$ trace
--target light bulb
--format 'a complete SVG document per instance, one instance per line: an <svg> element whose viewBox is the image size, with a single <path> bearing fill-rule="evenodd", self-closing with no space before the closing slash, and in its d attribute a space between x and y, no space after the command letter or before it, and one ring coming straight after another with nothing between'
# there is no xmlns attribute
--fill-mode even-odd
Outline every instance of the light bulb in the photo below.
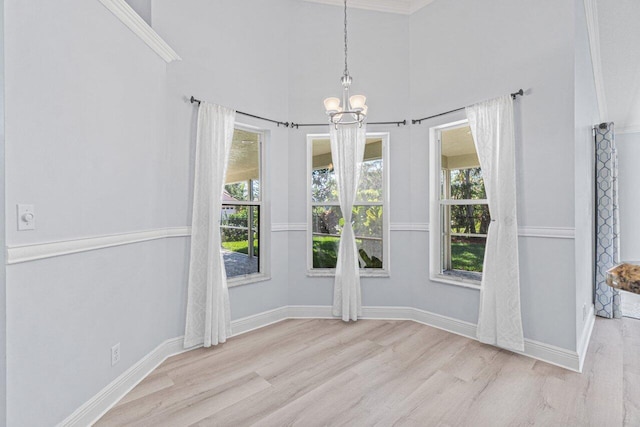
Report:
<svg viewBox="0 0 640 427"><path fill-rule="evenodd" d="M356 111L361 110L365 105L366 101L366 97L362 95L354 95L350 97L349 101L352 109Z"/></svg>
<svg viewBox="0 0 640 427"><path fill-rule="evenodd" d="M368 106L366 105L364 105L363 110L362 108L361 114L366 116L368 110Z"/></svg>
<svg viewBox="0 0 640 427"><path fill-rule="evenodd" d="M329 97L331 98L326 98L324 101L324 105L326 110L328 113L338 111L340 108L340 99L335 97Z"/></svg>

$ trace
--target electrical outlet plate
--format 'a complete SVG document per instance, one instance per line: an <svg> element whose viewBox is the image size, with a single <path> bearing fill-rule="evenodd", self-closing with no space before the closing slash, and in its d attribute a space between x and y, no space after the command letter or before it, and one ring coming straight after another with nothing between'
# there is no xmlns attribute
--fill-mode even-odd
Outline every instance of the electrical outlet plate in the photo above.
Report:
<svg viewBox="0 0 640 427"><path fill-rule="evenodd" d="M116 343L111 349L111 365L113 366L117 364L120 360L120 343Z"/></svg>

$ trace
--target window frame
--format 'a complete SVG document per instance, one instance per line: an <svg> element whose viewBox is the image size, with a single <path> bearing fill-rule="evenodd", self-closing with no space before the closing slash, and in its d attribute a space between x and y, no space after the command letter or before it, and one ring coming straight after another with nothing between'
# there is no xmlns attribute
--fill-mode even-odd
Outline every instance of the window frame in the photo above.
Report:
<svg viewBox="0 0 640 427"><path fill-rule="evenodd" d="M389 184L390 170L389 152L390 132L366 132L366 138L378 138L382 139L383 183L383 193L382 202L353 203L356 205L377 205L382 206L383 214L382 247L383 260L382 268L378 269L368 268L360 268L360 277L390 277L390 209ZM312 202L312 195L313 141L319 139L330 139L329 133L307 134L306 198L307 202L307 219L306 223L307 233L306 245L307 261L307 277L335 277L335 268L313 268L313 234L312 215L314 206L339 206L339 202Z"/></svg>
<svg viewBox="0 0 640 427"><path fill-rule="evenodd" d="M444 257L441 251L442 246L443 224L441 217L442 206L449 205L477 205L488 204L488 199L474 199L470 200L464 199L457 200L449 199L443 199L441 188L442 157L441 132L468 126L468 118L448 123L429 128L429 214L430 218L429 231L429 277L431 281L449 284L463 287L477 289L481 289L481 280L474 280L462 277L442 273L442 268Z"/></svg>
<svg viewBox="0 0 640 427"><path fill-rule="evenodd" d="M227 286L230 288L247 284L270 280L271 278L270 245L271 241L270 218L270 205L268 202L268 180L267 167L265 167L267 150L266 147L269 141L270 134L268 130L236 122L234 125L234 130L240 130L258 134L260 143L259 160L260 201L251 201L223 202L222 205L247 206L258 206L260 215L259 224L259 245L260 249L259 258L259 272L250 274L235 276L227 279Z"/></svg>

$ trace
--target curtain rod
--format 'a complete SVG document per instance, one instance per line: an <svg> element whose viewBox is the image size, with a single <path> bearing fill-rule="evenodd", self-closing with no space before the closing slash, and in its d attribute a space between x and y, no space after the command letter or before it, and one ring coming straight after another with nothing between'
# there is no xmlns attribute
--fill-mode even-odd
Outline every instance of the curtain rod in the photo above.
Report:
<svg viewBox="0 0 640 427"><path fill-rule="evenodd" d="M455 112L464 110L467 107L462 107L456 109L423 118L419 119L416 119L412 120L412 124L421 124L422 121L438 117L449 114ZM517 96L523 96L524 94L523 88L517 91L518 92L511 93L511 97L515 100Z"/></svg>
<svg viewBox="0 0 640 427"><path fill-rule="evenodd" d="M266 121L277 124L278 128L281 125L287 127L291 126L289 122L283 122L270 119L255 115L239 111L236 111L237 114L239 114L250 117L265 121ZM190 101L192 104L195 103L199 104L203 101L197 99L193 96L190 97Z"/></svg>
<svg viewBox="0 0 640 427"><path fill-rule="evenodd" d="M329 122L325 123L308 123L304 124L300 123L294 123L292 122L290 127L298 129L300 127L311 127L324 126L330 124ZM392 124L397 126L406 125L408 121L404 120L403 121L399 121L377 122L364 122L368 125L388 125Z"/></svg>
<svg viewBox="0 0 640 427"><path fill-rule="evenodd" d="M235 113L262 120L277 124L278 126L282 125L286 127L296 128L297 130L299 127L322 126L327 125L330 123L314 124L304 124L289 122L283 122L274 120L251 114L239 111ZM404 125L408 124L406 120L401 121L379 122L371 122L367 124L374 125L381 125L394 124L398 126ZM192 96L190 98L190 102L200 104L202 101Z"/></svg>

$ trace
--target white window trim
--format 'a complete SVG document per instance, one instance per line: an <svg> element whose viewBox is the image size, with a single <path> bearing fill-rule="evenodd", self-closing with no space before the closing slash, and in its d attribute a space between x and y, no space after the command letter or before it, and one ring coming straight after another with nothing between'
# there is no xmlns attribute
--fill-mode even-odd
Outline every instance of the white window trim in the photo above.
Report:
<svg viewBox="0 0 640 427"><path fill-rule="evenodd" d="M234 128L259 134L260 136L260 162L259 166L260 170L260 201L250 204L259 206L260 214L260 238L259 242L260 248L260 272L246 275L237 276L227 279L227 284L229 288L254 283L271 280L271 234L270 205L268 196L269 168L264 166L268 161L266 148L270 141L270 132L264 129L236 122ZM223 203L226 204L245 204L239 203Z"/></svg>
<svg viewBox="0 0 640 427"><path fill-rule="evenodd" d="M382 138L383 174L383 199L382 203L377 202L367 203L372 205L379 204L383 205L383 267L380 269L360 269L360 277L376 278L377 277L390 277L390 202L389 192L390 187L389 183L390 171L389 150L390 132L366 132L366 138ZM312 164L312 144L314 139L329 139L329 134L307 134L307 162L306 175L307 187L306 191L307 207L307 240L306 244L307 258L307 276L312 277L335 277L335 269L325 269L313 268L313 246L312 205L312 182L311 178ZM334 205L338 206L337 201Z"/></svg>
<svg viewBox="0 0 640 427"><path fill-rule="evenodd" d="M429 159L429 185L430 225L429 266L429 277L431 281L480 290L481 286L479 281L448 275L441 274L441 250L442 234L440 216L440 210L441 204L454 204L445 201L441 203L440 196L441 145L441 134L443 130L449 130L463 127L468 125L468 119L456 121L430 128ZM482 204L487 202L484 199L470 202L464 201L455 202L455 204Z"/></svg>

